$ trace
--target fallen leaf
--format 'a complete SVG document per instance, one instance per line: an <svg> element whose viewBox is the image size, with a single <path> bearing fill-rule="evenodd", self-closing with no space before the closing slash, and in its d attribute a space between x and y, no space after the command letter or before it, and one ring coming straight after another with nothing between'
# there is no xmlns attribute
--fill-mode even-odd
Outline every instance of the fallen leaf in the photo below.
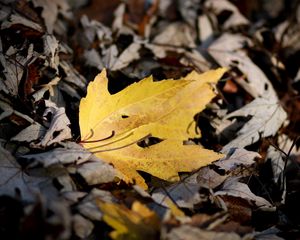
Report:
<svg viewBox="0 0 300 240"><path fill-rule="evenodd" d="M200 186L196 178L197 176L198 175L194 174L189 177L185 179L178 183L173 184L170 186L162 188L156 188L152 194L152 197L155 202L163 206L168 207L169 207L169 203L168 202L170 198L175 202L178 207L182 208L186 208L193 209L196 204L200 202L201 202L201 197L199 193Z"/></svg>
<svg viewBox="0 0 300 240"><path fill-rule="evenodd" d="M196 47L195 40L195 32L193 28L186 24L185 23L175 22L176 23L169 24L164 28L162 32L157 35L156 36L153 41L154 44L163 45L167 44L173 46L187 48L194 48Z"/></svg>
<svg viewBox="0 0 300 240"><path fill-rule="evenodd" d="M58 0L53 1L37 0L33 0L32 2L34 6L34 7L38 8L38 7L42 8L42 11L41 16L43 17L47 30L48 33L52 34L55 27L55 23L57 22L59 14L63 15L64 16L68 16L72 15L70 11L70 8L67 1L63 0L64 1Z"/></svg>
<svg viewBox="0 0 300 240"><path fill-rule="evenodd" d="M18 88L20 83L26 67L35 60L34 53L34 48L33 44L29 44L28 50L26 56L23 56L19 54L18 55L19 49L15 48L12 46L5 52L3 52L1 39L0 41L0 63L3 67L4 68L3 73L0 78L1 82L0 89L12 95L12 96L16 96L18 93Z"/></svg>
<svg viewBox="0 0 300 240"><path fill-rule="evenodd" d="M249 57L244 49L245 44L252 46L252 43L250 39L239 34L233 34L225 33L222 35L209 46L209 53L221 66L228 67L236 67L244 74L247 79L241 78L243 79L235 78L235 79L245 90L255 98L258 97L277 99L276 93L271 83L264 73Z"/></svg>
<svg viewBox="0 0 300 240"><path fill-rule="evenodd" d="M283 153L277 149L272 146L268 146L270 147L267 150L266 161L270 160L272 168L273 175L273 179L275 183L278 183L278 181L282 176L283 178L282 174L284 169L285 161L285 157Z"/></svg>
<svg viewBox="0 0 300 240"><path fill-rule="evenodd" d="M43 36L44 46L44 54L47 56L48 60L47 64L49 64L49 66L57 71L58 71L59 59L58 52L59 54L59 43L56 38L52 35L45 35Z"/></svg>
<svg viewBox="0 0 300 240"><path fill-rule="evenodd" d="M13 156L7 150L0 146L0 195L7 195L13 197L19 197L26 201L31 201L35 200L38 194L44 194L44 196L54 199L57 196L58 192L52 183L54 177L59 177L66 176L66 173L61 173L59 168L51 169L38 168L32 169L23 169Z"/></svg>
<svg viewBox="0 0 300 240"><path fill-rule="evenodd" d="M229 233L223 232L219 232L203 230L199 228L190 226L188 225L181 225L180 227L172 229L163 239L170 240L179 240L183 239L196 240L200 239L207 240L241 240L242 238L237 234L233 232Z"/></svg>
<svg viewBox="0 0 300 240"><path fill-rule="evenodd" d="M263 209L274 210L274 208L270 202L263 198L258 196L251 192L251 191L247 184L239 182L238 183L238 178L231 178L226 181L225 182L220 190L214 193L215 196L224 196L222 195L229 196L238 197L246 200L251 204L252 204L257 207Z"/></svg>
<svg viewBox="0 0 300 240"><path fill-rule="evenodd" d="M245 25L249 25L249 21L239 12L239 10L234 4L229 1L225 0L209 0L205 2L205 7L209 8L213 8L213 9L217 14L217 15L221 14L225 12L230 12L230 13L228 17L224 22L223 24L222 24L225 29L228 29L234 27Z"/></svg>
<svg viewBox="0 0 300 240"><path fill-rule="evenodd" d="M31 142L37 140L38 140L43 136L44 136L47 130L45 130L47 129L37 122L33 122L31 125L24 129L16 135L10 139L12 140L10 141L27 142Z"/></svg>
<svg viewBox="0 0 300 240"><path fill-rule="evenodd" d="M243 171L243 169L248 170L255 162L255 158L260 157L260 155L256 152L248 151L244 149L234 149L231 151L223 158L213 163L214 168L207 166L199 170L197 174L197 181L198 185L204 187L213 189L222 184L225 180L231 176L248 176L253 174L253 171ZM225 171L222 175L215 171L216 167L220 171Z"/></svg>
<svg viewBox="0 0 300 240"><path fill-rule="evenodd" d="M226 171L226 173L227 173L236 169L240 166L245 166L243 167L248 168L255 163L255 158L261 158L260 154L256 153L258 152L249 151L245 149L234 149L234 151L229 154L225 157L214 163L214 165Z"/></svg>
<svg viewBox="0 0 300 240"><path fill-rule="evenodd" d="M196 34L195 30L188 25L184 23L174 22L176 23L169 24L161 30L161 31L150 43L146 43L145 46L152 51L155 56L160 59L167 58L170 52L177 53L179 62L184 65L188 66L192 65L192 67L200 70L201 71L207 71L211 65L202 55L196 48L195 37L196 39Z"/></svg>
<svg viewBox="0 0 300 240"><path fill-rule="evenodd" d="M40 153L23 155L21 159L27 159L27 161L32 161L31 166L39 165L40 164L44 167L46 168L54 165L61 164L67 165L72 163L81 164L85 162L89 161L92 156L92 154L84 149L80 145L73 142L70 142L66 143L61 143L62 147L58 147L51 150Z"/></svg>
<svg viewBox="0 0 300 240"><path fill-rule="evenodd" d="M106 163L95 157L94 158L94 159L84 163L84 164L77 166L77 173L81 175L88 185L93 185L112 182L119 178L117 171L110 164Z"/></svg>
<svg viewBox="0 0 300 240"><path fill-rule="evenodd" d="M204 14L203 14L198 17L199 39L202 41L200 42L204 42L208 40L213 36L213 27L208 16Z"/></svg>
<svg viewBox="0 0 300 240"><path fill-rule="evenodd" d="M44 119L47 119L47 116L51 115L51 120L50 125L47 121L46 124L49 124L49 128L46 133L43 137L40 142L36 144L32 144L33 146L38 147L42 147L49 146L54 143L60 142L64 140L69 139L72 137L71 132L71 130L69 126L70 122L65 112L65 108L61 107L57 107L54 103L47 100L45 100L46 109L44 113L43 114Z"/></svg>
<svg viewBox="0 0 300 240"><path fill-rule="evenodd" d="M73 229L76 235L77 236L81 239L87 238L91 233L94 228L94 224L89 220L85 218L79 214L75 214L73 217Z"/></svg>
<svg viewBox="0 0 300 240"><path fill-rule="evenodd" d="M258 240L283 240L285 239L278 236L276 235L279 234L280 234L280 230L274 226L272 227L271 227L263 231L259 232L255 232L254 235L255 239Z"/></svg>
<svg viewBox="0 0 300 240"><path fill-rule="evenodd" d="M40 24L36 23L33 21L29 20L29 19L18 14L12 14L1 24L1 28L4 29L12 27L13 25L17 25L20 24L29 28L36 30L36 31L41 33L44 32L42 26L41 28Z"/></svg>
<svg viewBox="0 0 300 240"><path fill-rule="evenodd" d="M147 208L146 206L137 201L132 204L131 210L122 205L111 203L107 203L99 202L98 205L103 213L103 220L115 230L110 233L110 237L113 239L150 239L156 239L158 233L159 227L159 220L155 213Z"/></svg>
<svg viewBox="0 0 300 240"><path fill-rule="evenodd" d="M235 147L242 148L246 146L256 142L262 137L274 136L287 118L287 115L285 111L277 101L277 100L272 98L268 99L264 98L255 98L252 102L237 110L227 115L226 118L241 116L253 116L237 133L237 137L229 143L223 147L222 151L223 153L227 152L230 148Z"/></svg>
<svg viewBox="0 0 300 240"><path fill-rule="evenodd" d="M204 166L221 157L220 155L212 151L204 149L196 145L183 145L183 141L189 138L201 137L200 133L195 131L196 126L193 122L194 115L205 108L205 106L215 95L209 83L216 83L226 70L224 68L200 74L193 72L178 81L166 80L154 83L151 76L137 83L133 84L116 94L112 95L107 91L107 83L106 70L102 71L88 87L87 97L81 100L79 118L82 138L84 147L95 152L97 157L112 164L126 176L125 181L129 182L136 181L137 184L147 188L143 178L136 172L139 170L147 172L162 179L173 181L179 180L178 172L189 172ZM156 144L145 148L140 147L137 142L149 135L164 140ZM104 141L98 142L101 138Z"/></svg>
<svg viewBox="0 0 300 240"><path fill-rule="evenodd" d="M115 197L110 193L112 192L102 190L95 188L93 188L90 192L76 207L80 214L89 219L93 221L99 221L102 219L103 215L98 206L98 201L101 200L101 201L111 203L116 201Z"/></svg>
<svg viewBox="0 0 300 240"><path fill-rule="evenodd" d="M59 87L62 91L67 93L69 95L74 98L80 99L81 97L79 93L75 90L84 91L85 91L87 83L87 81L69 62L60 60L60 64L59 66L63 69L66 76L59 83Z"/></svg>

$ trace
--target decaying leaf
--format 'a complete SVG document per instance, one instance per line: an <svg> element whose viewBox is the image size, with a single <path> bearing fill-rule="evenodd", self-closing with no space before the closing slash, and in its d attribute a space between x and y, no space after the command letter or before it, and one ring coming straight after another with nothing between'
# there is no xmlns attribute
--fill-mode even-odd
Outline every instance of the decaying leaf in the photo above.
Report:
<svg viewBox="0 0 300 240"><path fill-rule="evenodd" d="M77 214L73 216L73 229L78 237L82 239L87 238L91 233L94 227L94 224L89 220L85 218L79 214Z"/></svg>
<svg viewBox="0 0 300 240"><path fill-rule="evenodd" d="M98 200L100 200L104 202L111 203L116 202L116 200L114 196L108 191L101 190L96 188L93 188L93 189L76 207L80 214L89 219L93 221L99 221L102 219L103 215L98 206Z"/></svg>
<svg viewBox="0 0 300 240"><path fill-rule="evenodd" d="M275 91L271 83L262 70L256 65L252 61L247 54L243 49L246 44L250 45L252 44L250 39L239 34L234 34L224 33L215 41L209 46L209 52L212 56L221 66L232 67L232 66L236 67L244 74L247 79L247 81L244 79L235 79L242 87L254 97L261 97L268 98L273 100L277 98Z"/></svg>
<svg viewBox="0 0 300 240"><path fill-rule="evenodd" d="M62 143L62 147L60 147L41 153L23 155L22 158L34 161L31 164L32 166L41 164L45 167L47 167L59 164L65 164L65 165L74 163L79 164L81 164L88 161L91 157L91 153L90 153L77 144L72 142L67 142L69 143Z"/></svg>
<svg viewBox="0 0 300 240"><path fill-rule="evenodd" d="M251 204L259 208L266 209L270 209L268 210L274 209L271 203L265 199L252 193L250 189L247 184L239 182L237 178L230 178L230 179L226 181L220 190L214 193L215 196L223 196L221 195L229 196L238 197L246 200Z"/></svg>
<svg viewBox="0 0 300 240"><path fill-rule="evenodd" d="M20 24L32 29L33 29L39 32L43 32L43 29L40 24L37 23L32 21L29 19L18 14L10 14L8 18L1 24L1 27L2 29L9 28L14 25Z"/></svg>
<svg viewBox="0 0 300 240"><path fill-rule="evenodd" d="M197 176L197 182L200 186L213 189L220 185L227 179L231 176L237 176L237 172L239 177L253 174L253 171L243 171L243 169L249 169L255 162L255 158L260 158L260 155L256 152L248 151L244 149L234 149L228 153L225 157L213 163L214 167L213 169L208 166L203 168L198 171ZM225 172L222 175L215 171L216 167L220 171Z"/></svg>
<svg viewBox="0 0 300 240"><path fill-rule="evenodd" d="M31 142L39 139L43 136L45 135L46 131L47 131L45 127L44 127L40 124L36 122L33 122L31 125L24 129L12 138L11 139L12 141L25 142Z"/></svg>
<svg viewBox="0 0 300 240"><path fill-rule="evenodd" d="M195 40L196 34L193 28L186 24L177 22L170 24L163 28L159 34L149 43L145 44L146 47L151 50L156 57L160 59L168 57L169 52L177 53L180 63L187 66L192 65L193 67L202 71L207 71L211 65L202 55L196 48Z"/></svg>
<svg viewBox="0 0 300 240"><path fill-rule="evenodd" d="M99 158L111 163L126 176L125 181L130 182L134 181L145 188L147 187L137 170L144 171L163 179L171 181L179 180L178 172L189 172L220 158L220 155L212 151L201 148L196 145L183 145L183 141L189 138L199 137L200 133L195 130L196 126L193 122L194 115L205 108L206 104L215 96L210 83L216 83L227 69L223 68L201 74L194 72L179 80L166 80L154 83L151 76L137 83L133 84L116 94L112 95L107 90L107 79L105 69L88 87L87 97L81 100L79 113L81 133L84 147L93 151ZM136 143L148 136L159 138L163 141L151 146L143 148Z"/></svg>
<svg viewBox="0 0 300 240"><path fill-rule="evenodd" d="M241 148L256 142L261 137L266 137L275 135L286 119L287 115L285 111L277 101L273 99L260 98L256 98L250 103L238 110L227 115L226 118L229 118L237 116L253 116L237 133L237 137L225 146L222 150L224 152L228 151L231 147L237 147Z"/></svg>
<svg viewBox="0 0 300 240"><path fill-rule="evenodd" d="M209 0L205 2L205 6L208 8L213 8L213 9L218 15L225 12L225 11L230 12L229 16L223 24L223 27L226 29L233 27L244 25L248 25L249 23L249 21L240 13L238 8L228 0Z"/></svg>
<svg viewBox="0 0 300 240"><path fill-rule="evenodd" d="M165 238L165 239L170 240L179 240L183 239L196 240L200 239L211 240L242 240L242 238L237 234L233 232L229 233L225 232L219 232L203 230L199 228L190 226L188 225L183 225L181 226L173 229L169 232Z"/></svg>
<svg viewBox="0 0 300 240"><path fill-rule="evenodd" d="M159 225L159 220L155 213L139 202L135 201L132 205L131 210L124 206L112 203L107 203L99 202L98 205L103 213L103 220L109 225L115 229L115 230L110 233L111 238L120 240L123 239L156 239L158 233Z"/></svg>
<svg viewBox="0 0 300 240"><path fill-rule="evenodd" d="M53 31L59 14L61 14L65 16L70 16L71 12L69 12L70 8L67 1L56 1L58 0L52 1L38 0L34 0L32 1L35 7L41 7L42 9L42 14L41 14L45 22L46 27L48 32L52 34Z"/></svg>
<svg viewBox="0 0 300 240"><path fill-rule="evenodd" d="M168 201L170 197L174 202L175 202L178 207L185 208L193 209L194 205L195 205L201 201L201 198L199 192L200 187L201 187L196 178L197 176L198 175L194 174L189 177L185 179L180 182L164 188L159 188L155 190L152 194L152 197L154 201L163 206L168 207Z"/></svg>
<svg viewBox="0 0 300 240"><path fill-rule="evenodd" d="M94 185L104 183L112 182L116 179L121 178L119 172L109 164L102 161L83 148L79 145L72 142L62 143L60 144L64 147L59 147L42 153L22 155L22 159L26 159L32 161L31 166L41 165L46 168L60 164L65 165L74 166L68 169L70 173L76 173L82 176L82 177L88 185Z"/></svg>
<svg viewBox="0 0 300 240"><path fill-rule="evenodd" d="M0 78L2 83L1 84L0 89L5 91L5 92L9 93L13 96L16 96L18 93L18 88L24 73L25 67L35 59L34 55L33 44L30 44L28 51L26 56L22 56L17 54L19 50L20 49L17 49L12 46L4 53L2 47L2 43L0 39L0 64L5 68L2 72L1 78Z"/></svg>
<svg viewBox="0 0 300 240"><path fill-rule="evenodd" d="M43 115L46 120L47 116L51 115L51 120L48 131L46 133L41 140L36 146L42 146L40 147L48 146L54 143L71 138L71 129L69 128L70 122L65 112L65 108L61 107L58 107L53 103L49 101L45 101L47 107Z"/></svg>
<svg viewBox="0 0 300 240"><path fill-rule="evenodd" d="M0 194L6 195L14 197L18 197L26 201L32 201L36 198L37 194L43 193L47 196L54 197L57 193L57 191L52 183L54 175L56 177L66 175L60 173L58 168L54 171L47 169L38 168L36 169L23 169L20 165L16 160L7 150L0 146Z"/></svg>
<svg viewBox="0 0 300 240"><path fill-rule="evenodd" d="M81 175L88 185L93 185L105 183L114 182L114 180L120 178L119 174L118 173L115 168L109 164L105 162L101 161L97 158L95 157L93 158L89 161L77 167L77 173Z"/></svg>

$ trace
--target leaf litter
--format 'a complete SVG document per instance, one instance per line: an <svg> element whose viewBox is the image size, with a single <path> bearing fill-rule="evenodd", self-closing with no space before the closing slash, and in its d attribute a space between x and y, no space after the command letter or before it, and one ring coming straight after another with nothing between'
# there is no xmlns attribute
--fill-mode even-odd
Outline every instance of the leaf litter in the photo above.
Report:
<svg viewBox="0 0 300 240"><path fill-rule="evenodd" d="M273 4L207 0L167 1L116 1L101 3L96 0L77 3L70 1L22 1L1 2L0 73L0 116L1 170L0 201L4 210L1 220L1 238L96 239L102 238L121 239L200 239L296 239L299 234L299 142L299 118L296 113L299 109L299 64L296 60L299 53L299 2L283 4L281 0L273 0ZM99 4L97 19L106 20L101 22L93 18L93 7ZM104 9L111 9L109 15ZM294 14L288 16L290 9Z"/></svg>

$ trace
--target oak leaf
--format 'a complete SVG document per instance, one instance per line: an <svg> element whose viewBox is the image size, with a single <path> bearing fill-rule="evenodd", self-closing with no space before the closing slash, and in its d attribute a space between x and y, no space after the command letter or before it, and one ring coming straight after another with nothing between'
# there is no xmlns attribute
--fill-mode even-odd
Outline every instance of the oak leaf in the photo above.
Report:
<svg viewBox="0 0 300 240"><path fill-rule="evenodd" d="M86 97L81 100L80 104L79 121L83 146L94 152L96 156L112 164L123 173L125 182L134 182L142 187L147 188L143 178L138 174L137 170L147 172L164 180L173 181L179 180L178 172L187 172L195 170L223 157L219 154L196 145L184 145L182 141L192 138L201 137L200 131L196 129L196 123L192 120L196 114L204 109L206 105L215 95L211 85L217 82L227 69L221 68L201 74L194 72L179 80L165 80L157 82L153 81L152 77L148 77L134 84L115 94L110 94L107 89L108 80L105 69L89 84ZM150 136L161 139L159 143L143 148L138 142Z"/></svg>

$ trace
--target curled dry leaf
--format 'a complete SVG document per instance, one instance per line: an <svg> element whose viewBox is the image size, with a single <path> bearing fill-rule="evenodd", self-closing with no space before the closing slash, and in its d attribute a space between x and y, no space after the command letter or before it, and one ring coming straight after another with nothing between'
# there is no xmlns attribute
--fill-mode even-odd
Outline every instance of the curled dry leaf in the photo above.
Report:
<svg viewBox="0 0 300 240"><path fill-rule="evenodd" d="M95 188L93 188L89 194L79 202L76 208L79 212L80 214L89 219L93 221L99 221L102 219L103 215L98 206L98 201L100 200L104 202L111 203L116 201L115 197L110 193L112 192L102 190Z"/></svg>
<svg viewBox="0 0 300 240"><path fill-rule="evenodd" d="M18 14L12 14L6 19L5 20L1 25L1 29L4 29L12 27L14 25L15 25L19 24L35 30L40 33L44 32L44 31L41 25L32 21L29 19Z"/></svg>
<svg viewBox="0 0 300 240"><path fill-rule="evenodd" d="M193 209L194 205L202 201L199 192L200 186L196 179L197 175L195 174L194 174L189 177L185 179L184 179L180 182L164 188L159 188L155 190L152 194L152 197L155 202L166 207L169 207L168 201L170 197L174 202L175 202L178 207L185 208Z"/></svg>
<svg viewBox="0 0 300 240"><path fill-rule="evenodd" d="M215 196L223 196L221 195L237 197L247 200L250 204L252 204L256 207L263 209L271 210L273 209L274 211L273 205L268 201L267 200L252 193L250 189L247 184L239 182L237 178L231 178L226 181L225 182L220 190L214 193Z"/></svg>
<svg viewBox="0 0 300 240"><path fill-rule="evenodd" d="M47 1L43 0L32 0L33 5L36 7L41 7L42 9L42 14L41 14L45 22L46 27L48 33L52 34L59 14L64 15L62 16L68 17L72 14L69 12L70 8L67 0L62 0Z"/></svg>
<svg viewBox="0 0 300 240"><path fill-rule="evenodd" d="M217 14L218 15L225 11L230 12L230 14L223 24L223 27L226 29L233 27L244 25L249 25L249 21L240 13L238 8L228 0L209 0L205 2L205 6L208 8L213 8L213 9Z"/></svg>
<svg viewBox="0 0 300 240"><path fill-rule="evenodd" d="M17 49L12 46L4 53L2 47L2 43L0 39L0 64L2 65L4 69L1 75L1 82L0 89L7 93L11 94L13 96L17 96L18 92L18 88L26 66L36 58L33 55L33 44L30 44L28 49L27 52L26 56L23 56L19 54L18 55L19 49Z"/></svg>
<svg viewBox="0 0 300 240"><path fill-rule="evenodd" d="M251 171L246 173L240 169L247 169L255 163L254 159L261 156L257 153L243 149L232 149L225 157L217 161L212 164L220 170L225 171L225 174L222 175L218 173L212 168L208 166L203 168L198 171L197 176L197 181L200 186L213 189L223 183L226 179L234 174L234 172L238 172L240 176L251 175L252 173Z"/></svg>
<svg viewBox="0 0 300 240"><path fill-rule="evenodd" d="M36 122L33 122L31 125L24 129L16 135L10 139L13 141L24 142L30 142L38 140L42 138L42 136L44 136L47 130L47 129L40 124Z"/></svg>
<svg viewBox="0 0 300 240"><path fill-rule="evenodd" d="M267 98L272 100L277 99L277 97L271 83L262 70L256 65L252 61L247 54L242 48L247 44L252 44L249 39L239 34L233 34L225 33L215 41L209 46L209 52L212 57L222 66L230 67L235 66L246 76L247 80L243 79L235 79L246 91L254 97L262 97Z"/></svg>
<svg viewBox="0 0 300 240"><path fill-rule="evenodd" d="M35 154L31 154L23 155L21 159L27 159L32 161L31 166L41 165L46 168L60 164L67 165L73 164L73 167L77 169L70 168L69 172L74 174L75 172L81 175L88 185L93 185L112 182L117 179L121 178L121 174L114 168L109 164L99 159L83 148L79 145L72 142L62 143L63 147L59 147L49 151L41 153Z"/></svg>
<svg viewBox="0 0 300 240"><path fill-rule="evenodd" d="M199 228L190 226L188 225L180 225L182 226L173 229L168 233L164 239L171 240L179 240L183 239L196 240L200 239L211 240L242 240L242 238L236 233L230 232L232 233L223 232L219 232L203 230Z"/></svg>
<svg viewBox="0 0 300 240"><path fill-rule="evenodd" d="M32 146L38 147L42 147L49 146L54 143L60 142L64 140L69 139L72 137L71 133L71 129L69 128L70 122L65 112L65 108L61 107L60 108L58 107L53 103L49 101L45 101L47 107L43 115L46 120L48 115L51 115L51 119L50 123L46 122L46 124L49 124L49 127L46 133L42 138L40 142L36 144L32 144Z"/></svg>
<svg viewBox="0 0 300 240"><path fill-rule="evenodd" d="M73 229L75 233L80 239L84 239L88 237L91 233L94 227L94 224L89 220L85 218L79 214L75 214L73 217L72 221L73 223Z"/></svg>
<svg viewBox="0 0 300 240"><path fill-rule="evenodd" d="M272 98L268 99L264 98L256 98L250 103L246 105L240 109L227 115L226 118L229 118L239 116L253 116L237 133L237 137L233 140L223 147L222 152L225 153L232 147L237 147L241 148L256 142L262 137L274 136L287 118L287 114L281 106L276 99Z"/></svg>
<svg viewBox="0 0 300 240"><path fill-rule="evenodd" d="M137 170L144 171L163 179L171 181L179 180L178 172L189 172L206 165L220 158L220 155L212 151L204 149L196 145L183 145L184 140L201 136L195 130L193 119L194 115L205 108L205 106L215 95L210 84L216 83L226 70L223 68L201 74L193 72L178 81L166 80L155 83L150 76L137 83L133 84L116 94L112 95L107 90L108 81L104 69L88 87L87 97L81 100L79 113L81 133L84 147L94 151L99 158L112 164L125 175L124 181L135 182L145 188L148 188L142 177L138 174ZM150 135L164 141L145 148L140 147L137 143Z"/></svg>
<svg viewBox="0 0 300 240"><path fill-rule="evenodd" d="M121 178L121 174L119 174L117 170L111 165L107 163L102 161L99 159L95 157L93 158L92 156L92 160L90 160L81 165L77 166L77 173L81 175L84 179L88 185L93 185L113 182L118 179Z"/></svg>
<svg viewBox="0 0 300 240"><path fill-rule="evenodd" d="M52 166L58 164L65 164L65 165L74 163L75 164L81 164L88 161L91 157L91 153L82 148L80 145L70 142L62 144L63 146L64 147L60 147L44 152L35 154L31 154L23 155L22 158L27 159L29 159L33 161L31 165L33 166L35 165L42 164L42 166L47 167Z"/></svg>
<svg viewBox="0 0 300 240"><path fill-rule="evenodd" d="M20 198L25 201L35 201L37 194L44 194L48 197L53 199L57 196L58 192L52 183L53 177L59 177L66 176L66 174L61 172L59 168L51 169L36 168L34 169L22 169L21 165L15 159L7 150L0 146L0 193L4 195Z"/></svg>

